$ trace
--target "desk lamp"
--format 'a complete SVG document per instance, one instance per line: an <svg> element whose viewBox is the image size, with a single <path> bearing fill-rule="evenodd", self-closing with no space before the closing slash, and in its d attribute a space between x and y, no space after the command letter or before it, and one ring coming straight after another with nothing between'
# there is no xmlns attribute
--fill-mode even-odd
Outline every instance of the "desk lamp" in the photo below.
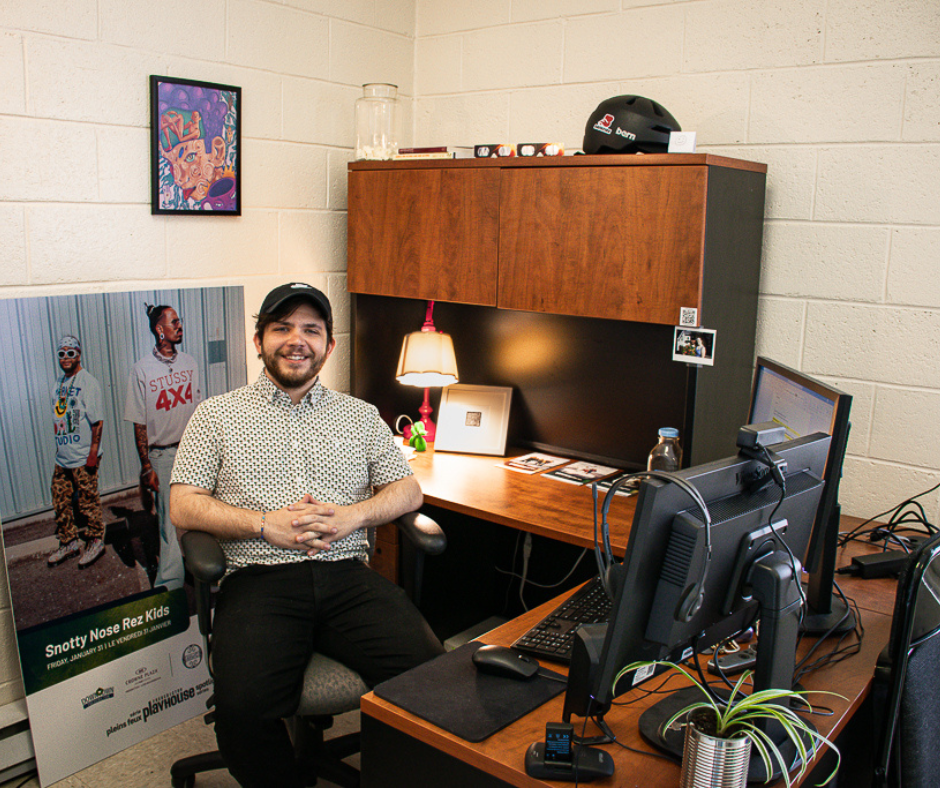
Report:
<svg viewBox="0 0 940 788"><path fill-rule="evenodd" d="M432 409L429 403L429 387L445 387L459 381L452 338L447 334L436 330L432 318L434 301L428 301L425 321L420 331L411 332L404 338L396 376L398 381L406 385L424 387L424 400L419 410L426 433L425 438L430 444L435 440L436 428L430 416ZM409 425L404 432L406 439L410 438L411 429Z"/></svg>

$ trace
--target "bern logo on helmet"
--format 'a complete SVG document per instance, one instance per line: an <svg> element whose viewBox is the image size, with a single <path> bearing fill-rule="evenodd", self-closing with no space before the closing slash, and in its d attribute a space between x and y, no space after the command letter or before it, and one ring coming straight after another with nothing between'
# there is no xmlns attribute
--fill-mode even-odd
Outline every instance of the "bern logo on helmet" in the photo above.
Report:
<svg viewBox="0 0 940 788"><path fill-rule="evenodd" d="M612 131L610 127L614 120L614 116L608 113L594 125L594 129L609 135Z"/></svg>
<svg viewBox="0 0 940 788"><path fill-rule="evenodd" d="M632 141L636 140L636 134L624 130L619 127L615 130L615 134L626 138L627 140Z"/></svg>

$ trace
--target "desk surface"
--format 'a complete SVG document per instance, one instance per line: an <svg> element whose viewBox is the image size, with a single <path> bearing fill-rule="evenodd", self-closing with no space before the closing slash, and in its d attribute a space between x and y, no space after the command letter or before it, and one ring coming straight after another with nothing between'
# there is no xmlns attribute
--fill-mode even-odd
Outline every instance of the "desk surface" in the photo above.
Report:
<svg viewBox="0 0 940 788"><path fill-rule="evenodd" d="M422 488L426 503L581 547L594 548L593 500L590 485L574 485L543 477L543 474L525 474L502 467L506 458L430 451L416 454L410 464ZM617 496L610 508L611 541L614 552L621 557L624 553L635 507L635 497ZM512 457L528 453L525 449L507 454Z"/></svg>
<svg viewBox="0 0 940 788"><path fill-rule="evenodd" d="M471 744L369 693L361 700L362 713L514 786L521 788L547 787L559 784L540 781L525 775L522 756L530 743L543 740L545 722L562 720L563 694L481 743ZM855 600L861 612L865 633L860 652L839 663L822 668L806 676L803 682L806 689L834 691L847 699L828 697L816 702L833 710L832 716L813 719L822 734L831 737L837 736L868 695L875 662L889 636L895 584L891 579L863 581L844 576L839 581L846 595ZM657 758L637 755L615 745L606 745L616 764L615 776L609 780L597 781L598 786L622 784L624 780L642 774L643 786L670 786L678 784L680 770L677 765ZM641 691L623 695L620 700L638 699L634 704L613 706L606 719L623 744L646 752L652 749L640 736L638 726L639 716L653 701L641 698ZM483 642L508 645L553 609L560 602L560 597L482 636ZM847 563L851 554L867 550L864 546L853 545L843 551L839 564ZM559 671L558 664L544 662L547 667ZM804 652L813 640L808 638L801 648ZM498 473L509 475L506 470L495 468ZM508 479L504 483L511 486L517 483ZM551 480L540 480L544 486Z"/></svg>

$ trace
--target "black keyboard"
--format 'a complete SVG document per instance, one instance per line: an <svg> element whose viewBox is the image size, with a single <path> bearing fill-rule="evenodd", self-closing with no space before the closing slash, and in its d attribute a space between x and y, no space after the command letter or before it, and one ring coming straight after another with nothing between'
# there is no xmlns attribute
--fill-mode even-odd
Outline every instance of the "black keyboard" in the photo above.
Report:
<svg viewBox="0 0 940 788"><path fill-rule="evenodd" d="M607 623L610 614L611 602L604 590L599 578L597 576L583 586L572 596L512 644L513 648L532 654L538 657L564 663L570 663L575 631L579 625L593 623Z"/></svg>

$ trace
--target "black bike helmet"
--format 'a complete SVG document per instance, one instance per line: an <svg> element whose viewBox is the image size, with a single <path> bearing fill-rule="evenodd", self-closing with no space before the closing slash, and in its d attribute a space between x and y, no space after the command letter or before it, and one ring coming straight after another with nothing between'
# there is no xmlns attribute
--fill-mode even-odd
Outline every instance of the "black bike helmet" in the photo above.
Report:
<svg viewBox="0 0 940 788"><path fill-rule="evenodd" d="M679 124L667 110L659 104L643 96L625 95L610 98L602 101L588 119L582 148L585 154L628 153L667 153L670 132L682 130Z"/></svg>

